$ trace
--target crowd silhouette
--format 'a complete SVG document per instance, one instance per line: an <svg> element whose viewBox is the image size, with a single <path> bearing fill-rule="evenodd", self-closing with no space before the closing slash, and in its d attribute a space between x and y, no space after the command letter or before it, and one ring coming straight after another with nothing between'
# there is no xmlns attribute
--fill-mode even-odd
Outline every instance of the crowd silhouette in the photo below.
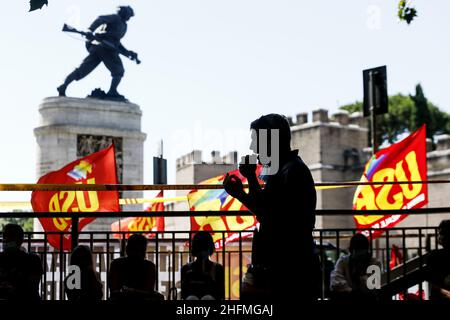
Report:
<svg viewBox="0 0 450 320"><path fill-rule="evenodd" d="M64 284L65 284L65 290L68 300L75 301L90 301L101 300L103 297L103 287L101 282L99 273L94 270L92 255L91 249L87 246L80 245L73 249L70 259L70 266L78 266L80 270L80 277L81 279L79 288L72 288L68 283L70 278L66 277Z"/></svg>
<svg viewBox="0 0 450 320"><path fill-rule="evenodd" d="M337 261L335 267L330 276L330 287L332 299L341 300L376 300L376 290L369 290L367 285L368 275L367 270L369 266L374 265L378 266L381 270L381 263L373 257L370 251L370 244L368 239L363 234L356 234L350 239L349 254L341 256Z"/></svg>
<svg viewBox="0 0 450 320"><path fill-rule="evenodd" d="M191 254L195 257L196 260L183 266L181 270L181 295L182 299L191 300L223 300L225 296L225 282L224 269L222 265L216 262L211 261L210 257L214 252L215 248L212 236L207 231L201 231L196 233L192 240Z"/></svg>
<svg viewBox="0 0 450 320"><path fill-rule="evenodd" d="M24 232L20 226L15 224L6 224L3 230L3 252L0 252L0 300L25 301L40 301L39 286L43 272L42 262L38 255L28 252L22 247ZM139 234L132 234L128 240L126 246L126 256L115 259L111 263L109 273L109 299L113 301L153 301L164 300L164 296L155 290L156 269L154 263L146 259L147 239ZM357 233L351 238L348 253L340 256L330 274L330 299L338 301L380 301L379 290L371 290L367 285L368 274L367 270L369 266L378 266L381 270L381 263L373 257L369 245L369 240L362 234ZM209 232L199 231L192 237L191 254L196 260L181 266L181 300L225 300L225 271L222 265L209 259L215 250L213 239ZM427 255L425 270L425 278L430 284L430 300L445 301L450 300L450 220L443 220L438 228L438 241L442 248L433 250ZM103 288L99 273L95 271L92 252L88 246L80 245L73 249L70 258L70 266L77 266L80 271L80 286L75 288L69 284L71 273L64 279L65 293L69 301L98 301L104 298ZM259 274L257 270L250 265L248 271L243 278L241 300L248 301L256 301L260 299L275 299L271 290L281 288L270 286L277 275L267 273ZM312 301L318 297L317 288L311 287L307 298ZM296 294L294 298L305 297L305 294ZM317 273L306 274L317 279ZM286 299L286 295L280 295L280 299ZM282 279L284 275L280 274L277 279Z"/></svg>
<svg viewBox="0 0 450 320"><path fill-rule="evenodd" d="M40 300L39 289L39 285L43 270L42 264L39 256L31 253L27 253L22 246L24 235L23 229L19 225L13 224L6 224L3 229L3 252L0 253L0 299L15 300Z"/></svg>

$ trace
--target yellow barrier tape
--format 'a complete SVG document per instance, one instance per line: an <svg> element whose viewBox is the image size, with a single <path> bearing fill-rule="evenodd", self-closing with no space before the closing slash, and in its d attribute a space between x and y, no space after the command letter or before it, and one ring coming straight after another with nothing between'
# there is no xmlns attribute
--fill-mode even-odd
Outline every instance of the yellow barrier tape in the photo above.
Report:
<svg viewBox="0 0 450 320"><path fill-rule="evenodd" d="M0 184L0 191L75 191L79 190L88 191L112 191L114 190L143 191L178 190L196 190L205 189L209 190L216 189L223 189L224 187L220 184L214 185L198 184L162 185L133 185L89 184ZM411 181L386 181L364 182L360 181L340 182L320 182L315 184L317 188L329 188L346 187L366 185L377 185L420 184L439 184L450 183L450 179L446 180ZM244 188L248 188L248 185L244 185Z"/></svg>
<svg viewBox="0 0 450 320"><path fill-rule="evenodd" d="M135 204L154 203L167 202L174 201L172 202L182 201L187 201L187 197L185 196L182 196L178 197L156 198L152 199L138 198L129 198L119 199L119 204L122 205L131 205ZM29 208L31 207L31 203L26 201L22 201L10 202L4 201L6 202L0 202L0 209L1 207L12 208L20 208L24 207Z"/></svg>

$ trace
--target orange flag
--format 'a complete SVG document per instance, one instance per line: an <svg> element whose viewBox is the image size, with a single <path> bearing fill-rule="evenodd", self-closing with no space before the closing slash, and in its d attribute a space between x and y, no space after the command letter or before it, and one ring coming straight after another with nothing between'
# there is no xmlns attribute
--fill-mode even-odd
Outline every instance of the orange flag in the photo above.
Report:
<svg viewBox="0 0 450 320"><path fill-rule="evenodd" d="M126 239L134 232L138 232L147 231L149 232L164 231L165 227L165 222L164 217L131 217L118 221L111 224L111 230L114 232L118 232L122 231L125 232L129 231L130 233L125 234ZM165 211L164 202L155 202L145 210L149 212L161 211ZM155 233L142 234L149 238L155 237ZM156 197L157 198L163 198L163 191L160 191ZM115 238L121 238L121 234L116 233L112 236Z"/></svg>
<svg viewBox="0 0 450 320"><path fill-rule="evenodd" d="M31 198L31 203L34 212L116 212L120 211L119 200L119 196L117 191L33 191ZM117 184L116 167L114 145L90 155L72 162L59 170L51 172L43 176L38 180L38 184ZM61 240L60 234L47 234L47 240L55 249L71 250L71 237L70 233L72 225L72 218L38 218L46 232L65 232ZM89 223L96 218L79 218L79 232Z"/></svg>
<svg viewBox="0 0 450 320"><path fill-rule="evenodd" d="M426 141L426 127L425 125L399 142L377 152L367 164L361 181L364 182L420 181L427 180ZM428 203L428 193L427 184L413 184L381 185L371 185L359 186L354 194L353 205L353 210L387 210L410 209L422 207ZM379 237L383 231L377 229L393 227L407 217L407 214L397 214L395 215L387 213L374 216L362 215L355 215L354 218L357 228L369 228L374 229L371 234L373 238ZM364 232L367 236L369 232Z"/></svg>

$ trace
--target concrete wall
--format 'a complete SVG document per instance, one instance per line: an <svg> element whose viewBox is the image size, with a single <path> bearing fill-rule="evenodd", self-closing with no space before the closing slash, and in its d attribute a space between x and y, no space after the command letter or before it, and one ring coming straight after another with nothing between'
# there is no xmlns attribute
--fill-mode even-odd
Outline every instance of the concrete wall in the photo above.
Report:
<svg viewBox="0 0 450 320"><path fill-rule="evenodd" d="M368 143L368 131L366 127L357 125L363 123L360 113L353 117L344 112L335 114L330 121L326 110L321 109L313 111L312 123L308 121L304 113L297 116L297 123L292 123L291 130L292 139L291 144L292 149L299 149L299 154L311 170L315 182L327 182L352 181L360 179L366 159L365 149ZM351 209L352 203L354 188L343 188L339 189L323 190L317 192L318 198L317 209ZM317 217L316 228L339 228L350 227L354 225L352 217L339 216L333 217ZM359 161L354 161L355 154Z"/></svg>

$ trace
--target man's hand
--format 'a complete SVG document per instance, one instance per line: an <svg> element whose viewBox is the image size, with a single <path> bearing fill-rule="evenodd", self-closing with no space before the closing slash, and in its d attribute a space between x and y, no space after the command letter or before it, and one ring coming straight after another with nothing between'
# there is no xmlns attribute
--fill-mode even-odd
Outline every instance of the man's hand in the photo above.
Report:
<svg viewBox="0 0 450 320"><path fill-rule="evenodd" d="M223 182L223 186L224 186L226 192L231 196L238 199L242 198L247 193L245 193L241 179L235 175L229 175L228 172Z"/></svg>
<svg viewBox="0 0 450 320"><path fill-rule="evenodd" d="M239 166L239 171L241 175L248 179L256 178L256 168L257 168L256 164L256 160L255 156L246 155L242 160L241 164Z"/></svg>

